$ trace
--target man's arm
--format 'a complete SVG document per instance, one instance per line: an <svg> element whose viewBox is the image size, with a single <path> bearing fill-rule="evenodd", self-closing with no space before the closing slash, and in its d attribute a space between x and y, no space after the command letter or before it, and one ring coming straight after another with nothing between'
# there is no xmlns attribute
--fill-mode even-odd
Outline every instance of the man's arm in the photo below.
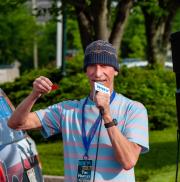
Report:
<svg viewBox="0 0 180 182"><path fill-rule="evenodd" d="M8 122L8 126L14 129L21 129L25 130L32 129L38 129L42 127L41 123L37 115L33 112L31 112L31 110L37 99L43 94L50 92L51 90L52 82L47 78L42 76L38 78L33 82L33 89L30 95L20 103L16 109L13 113Z"/></svg>
<svg viewBox="0 0 180 182"><path fill-rule="evenodd" d="M107 128L107 131L112 144L113 150L114 148L116 158L118 162L120 162L123 166L124 169L128 170L135 166L138 160L141 150L141 146L138 145L138 144L131 142L125 137L123 135L116 126L111 126L113 127ZM106 121L107 123L107 120Z"/></svg>
<svg viewBox="0 0 180 182"><path fill-rule="evenodd" d="M113 127L107 128L107 131L112 144L113 150L114 150L117 161L122 164L124 169L128 170L135 166L135 164L136 164L140 154L142 148L138 144L131 142L124 136L123 135L116 126L111 126ZM103 116L104 123L107 123L112 122L113 118L112 118L110 113L110 109L109 102L110 104L110 99L108 95L101 92L98 92L96 95L96 99L95 99L97 107L102 108L104 112L102 118Z"/></svg>

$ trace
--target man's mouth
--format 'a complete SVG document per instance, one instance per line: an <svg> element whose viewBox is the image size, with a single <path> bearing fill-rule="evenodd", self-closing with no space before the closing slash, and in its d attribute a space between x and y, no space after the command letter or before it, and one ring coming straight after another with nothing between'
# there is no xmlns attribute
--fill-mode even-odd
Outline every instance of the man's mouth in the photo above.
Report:
<svg viewBox="0 0 180 182"><path fill-rule="evenodd" d="M104 81L106 80L93 80L93 82L102 83L106 82Z"/></svg>

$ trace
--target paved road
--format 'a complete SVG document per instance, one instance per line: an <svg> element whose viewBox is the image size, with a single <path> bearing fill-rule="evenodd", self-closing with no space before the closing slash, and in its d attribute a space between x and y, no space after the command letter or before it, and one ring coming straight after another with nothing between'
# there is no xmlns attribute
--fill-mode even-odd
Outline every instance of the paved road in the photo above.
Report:
<svg viewBox="0 0 180 182"><path fill-rule="evenodd" d="M62 176L54 176L44 175L44 182L64 182L64 177Z"/></svg>

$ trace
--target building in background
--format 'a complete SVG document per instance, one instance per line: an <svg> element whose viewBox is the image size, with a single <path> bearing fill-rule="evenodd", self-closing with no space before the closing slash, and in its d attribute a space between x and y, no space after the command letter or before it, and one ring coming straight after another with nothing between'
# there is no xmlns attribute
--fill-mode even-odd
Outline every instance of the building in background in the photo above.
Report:
<svg viewBox="0 0 180 182"><path fill-rule="evenodd" d="M9 65L0 65L0 84L2 84L6 82L12 82L17 78L20 76L20 69L19 71L20 63L17 61L16 60L13 64Z"/></svg>

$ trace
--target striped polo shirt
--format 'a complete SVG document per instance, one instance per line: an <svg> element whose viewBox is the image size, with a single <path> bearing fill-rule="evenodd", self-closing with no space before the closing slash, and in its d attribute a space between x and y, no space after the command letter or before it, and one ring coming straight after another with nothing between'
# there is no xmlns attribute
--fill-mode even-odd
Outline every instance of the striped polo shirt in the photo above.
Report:
<svg viewBox="0 0 180 182"><path fill-rule="evenodd" d="M85 153L85 150L82 139L82 107L84 102L86 98L80 99L82 100L65 101L55 104L43 110L36 111L37 114L42 124L42 133L44 137L48 137L58 133L62 133L64 148L64 168L65 174L64 174L66 182L77 182L78 161L82 159ZM115 97L110 106L111 116L117 119L119 131L130 141L138 144L143 147L141 153L146 153L149 149L148 122L147 112L144 106L140 103L129 99L120 94L116 93ZM115 159L115 157L111 142L108 135L107 130L102 123L100 135L95 177L96 182L108 181L113 182L131 182L135 181L134 168L127 170L123 169L122 165ZM85 106L85 125L87 136L90 129L96 120L99 114L99 110L96 106L94 102L89 98ZM98 128L93 138L88 152L89 158L93 163L94 167L96 156L98 136ZM94 172L92 169L92 178Z"/></svg>

